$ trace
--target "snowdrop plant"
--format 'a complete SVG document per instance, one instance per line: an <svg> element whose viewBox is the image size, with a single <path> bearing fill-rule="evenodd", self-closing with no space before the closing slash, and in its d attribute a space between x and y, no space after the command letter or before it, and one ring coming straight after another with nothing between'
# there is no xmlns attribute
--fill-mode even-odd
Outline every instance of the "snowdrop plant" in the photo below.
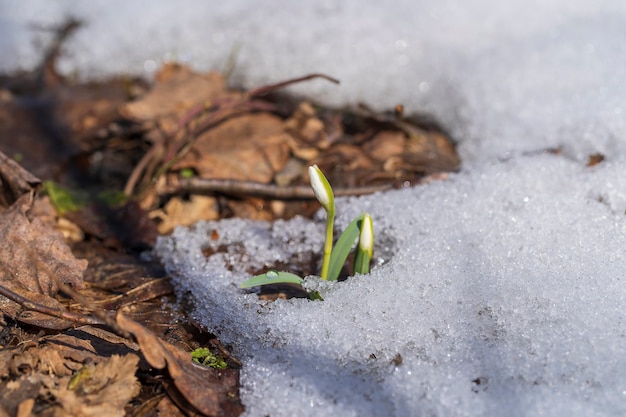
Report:
<svg viewBox="0 0 626 417"><path fill-rule="evenodd" d="M354 242L358 240L355 251L354 262L354 273L359 274L369 274L371 260L373 255L374 239L373 222L371 216L367 213L363 213L355 218L342 233L333 247L335 211L334 194L329 182L317 165L309 166L310 183L316 197L326 212L326 231L322 265L320 276L323 280L336 281L351 250ZM302 284L304 279L292 273L271 270L263 274L257 275L240 284L240 288L248 288L262 285L284 283Z"/></svg>
<svg viewBox="0 0 626 417"><path fill-rule="evenodd" d="M328 275L333 246L333 232L335 212L334 194L329 182L317 165L309 166L309 174L311 186L317 199L325 210L327 218L326 225L326 232L322 267L320 275L323 280L328 279Z"/></svg>

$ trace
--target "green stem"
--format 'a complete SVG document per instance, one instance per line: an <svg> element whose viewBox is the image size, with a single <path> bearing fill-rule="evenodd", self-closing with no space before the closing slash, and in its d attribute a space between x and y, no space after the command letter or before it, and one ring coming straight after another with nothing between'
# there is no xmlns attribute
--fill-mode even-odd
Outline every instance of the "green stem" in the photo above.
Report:
<svg viewBox="0 0 626 417"><path fill-rule="evenodd" d="M324 280L328 280L328 275L330 264L331 255L333 247L333 230L335 213L333 204L332 210L328 210L327 213L326 236L325 240L323 261L321 273L320 277Z"/></svg>

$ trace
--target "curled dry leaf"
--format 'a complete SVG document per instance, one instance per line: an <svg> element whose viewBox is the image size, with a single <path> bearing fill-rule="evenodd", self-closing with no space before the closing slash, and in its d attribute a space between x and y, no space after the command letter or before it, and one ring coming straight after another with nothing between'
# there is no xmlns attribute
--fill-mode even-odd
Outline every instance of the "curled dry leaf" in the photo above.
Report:
<svg viewBox="0 0 626 417"><path fill-rule="evenodd" d="M13 160L7 157L4 153L0 152L0 206L5 207L9 207L23 195L29 193L34 190L40 185L41 181L36 177L26 170Z"/></svg>
<svg viewBox="0 0 626 417"><path fill-rule="evenodd" d="M0 384L0 408L6 411L8 415L32 415L19 413L29 403L42 405L41 399L45 397L46 411L43 415L68 416L103 416L124 415L124 409L128 402L139 393L140 386L135 375L139 358L136 354L113 354L109 357L99 356L90 340L79 337L60 334L44 337L36 341L30 341L11 348L0 350L0 361L6 365L0 369L3 380Z"/></svg>
<svg viewBox="0 0 626 417"><path fill-rule="evenodd" d="M124 408L129 401L138 395L141 387L135 375L139 358L136 354L128 354L124 356L114 355L95 364L86 364L67 382L53 387L49 387L49 391L54 397L66 415L92 417L124 415Z"/></svg>
<svg viewBox="0 0 626 417"><path fill-rule="evenodd" d="M44 224L37 218L30 220L26 215L32 204L32 194L25 194L0 216L0 240L3 249L0 253L0 285L8 288L32 301L61 309L61 305L53 297L59 290L57 283L51 274L55 275L60 282L70 285L76 289L84 288L83 275L88 261L75 259L61 235ZM22 315L20 305L0 296L0 310L14 319L43 327L58 329L72 326L69 322L32 312Z"/></svg>
<svg viewBox="0 0 626 417"><path fill-rule="evenodd" d="M187 401L203 414L209 416L215 416L220 415L222 409L229 408L227 402L231 402L236 396L229 395L229 391L237 388L238 375L228 370L218 370L206 368L196 365L191 360L190 352L185 352L159 338L143 326L118 312L116 319L117 323L121 328L130 333L135 337L147 362L152 366L158 369L162 369L166 367L177 388Z"/></svg>

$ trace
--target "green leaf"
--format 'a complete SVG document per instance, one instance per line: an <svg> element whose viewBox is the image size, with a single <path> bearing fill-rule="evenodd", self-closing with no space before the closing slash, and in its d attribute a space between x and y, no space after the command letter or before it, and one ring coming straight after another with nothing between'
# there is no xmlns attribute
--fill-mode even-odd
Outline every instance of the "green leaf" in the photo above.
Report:
<svg viewBox="0 0 626 417"><path fill-rule="evenodd" d="M192 177L196 176L196 175L195 171L191 168L184 168L179 171L179 173L180 177L186 179L192 178Z"/></svg>
<svg viewBox="0 0 626 417"><path fill-rule="evenodd" d="M128 196L125 195L123 191L117 190L107 190L100 192L97 196L98 199L106 204L108 207L113 208L118 207L122 205L128 201Z"/></svg>
<svg viewBox="0 0 626 417"><path fill-rule="evenodd" d="M247 280L240 284L240 288L248 288L265 285L271 284L288 283L297 284L301 285L304 280L300 277L292 273L272 270L271 270L263 274L257 275Z"/></svg>
<svg viewBox="0 0 626 417"><path fill-rule="evenodd" d="M333 249L331 254L329 270L327 280L334 281L338 279L340 273L354 243L359 236L364 214L361 214L354 219L345 229L337 241Z"/></svg>
<svg viewBox="0 0 626 417"><path fill-rule="evenodd" d="M85 204L84 199L80 198L77 194L72 192L67 189L63 188L54 182L52 181L43 181L43 190L50 198L50 200L61 216L62 215L67 212L76 211L82 208Z"/></svg>
<svg viewBox="0 0 626 417"><path fill-rule="evenodd" d="M318 291L312 291L308 292L308 299L312 301L324 301L323 297L321 295Z"/></svg>

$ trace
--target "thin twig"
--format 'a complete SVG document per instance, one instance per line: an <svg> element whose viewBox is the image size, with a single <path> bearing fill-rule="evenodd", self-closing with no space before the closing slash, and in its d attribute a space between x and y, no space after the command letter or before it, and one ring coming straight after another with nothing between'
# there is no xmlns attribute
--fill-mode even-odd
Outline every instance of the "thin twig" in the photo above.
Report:
<svg viewBox="0 0 626 417"><path fill-rule="evenodd" d="M146 152L139 162L134 168L125 185L124 192L125 196L130 196L133 192L136 186L140 180L141 175L146 171L147 167L152 160L159 154L159 150L163 148L162 142L158 142L153 144L151 148Z"/></svg>
<svg viewBox="0 0 626 417"><path fill-rule="evenodd" d="M54 36L50 45L48 46L43 59L36 71L37 77L37 87L42 90L46 87L47 81L50 80L46 78L57 78L55 66L58 58L61 54L61 49L69 37L78 29L83 26L83 22L73 17L71 17L59 26L52 29Z"/></svg>
<svg viewBox="0 0 626 417"><path fill-rule="evenodd" d="M0 294L9 299L15 302L27 310L32 311L59 318L79 324L90 325L99 325L106 324L100 318L87 316L80 314L58 309L34 302L20 295L5 287L0 285Z"/></svg>
<svg viewBox="0 0 626 417"><path fill-rule="evenodd" d="M179 179L177 184L166 190L166 194L178 194L183 193L200 194L219 193L228 195L258 197L283 200L311 200L315 199L314 193L310 186L280 186L250 181L245 181L226 179L190 178L186 179ZM382 185L377 185L357 187L339 188L333 190L336 196L355 196L369 194L390 189L393 187L387 183Z"/></svg>
<svg viewBox="0 0 626 417"><path fill-rule="evenodd" d="M325 79L336 84L340 84L340 81L337 79L322 73L314 73L308 75L296 78L291 79L273 84L262 86L248 92L248 96L254 97L269 93L287 86L317 78Z"/></svg>
<svg viewBox="0 0 626 417"><path fill-rule="evenodd" d="M105 324L120 336L131 339L132 337L129 333L120 327L115 320L115 318L91 303L88 299L68 285L62 282L56 274L52 272L48 266L37 259L36 261L37 267L43 270L49 276L53 279L61 291L69 296L84 307L89 308L99 321L99 324Z"/></svg>

